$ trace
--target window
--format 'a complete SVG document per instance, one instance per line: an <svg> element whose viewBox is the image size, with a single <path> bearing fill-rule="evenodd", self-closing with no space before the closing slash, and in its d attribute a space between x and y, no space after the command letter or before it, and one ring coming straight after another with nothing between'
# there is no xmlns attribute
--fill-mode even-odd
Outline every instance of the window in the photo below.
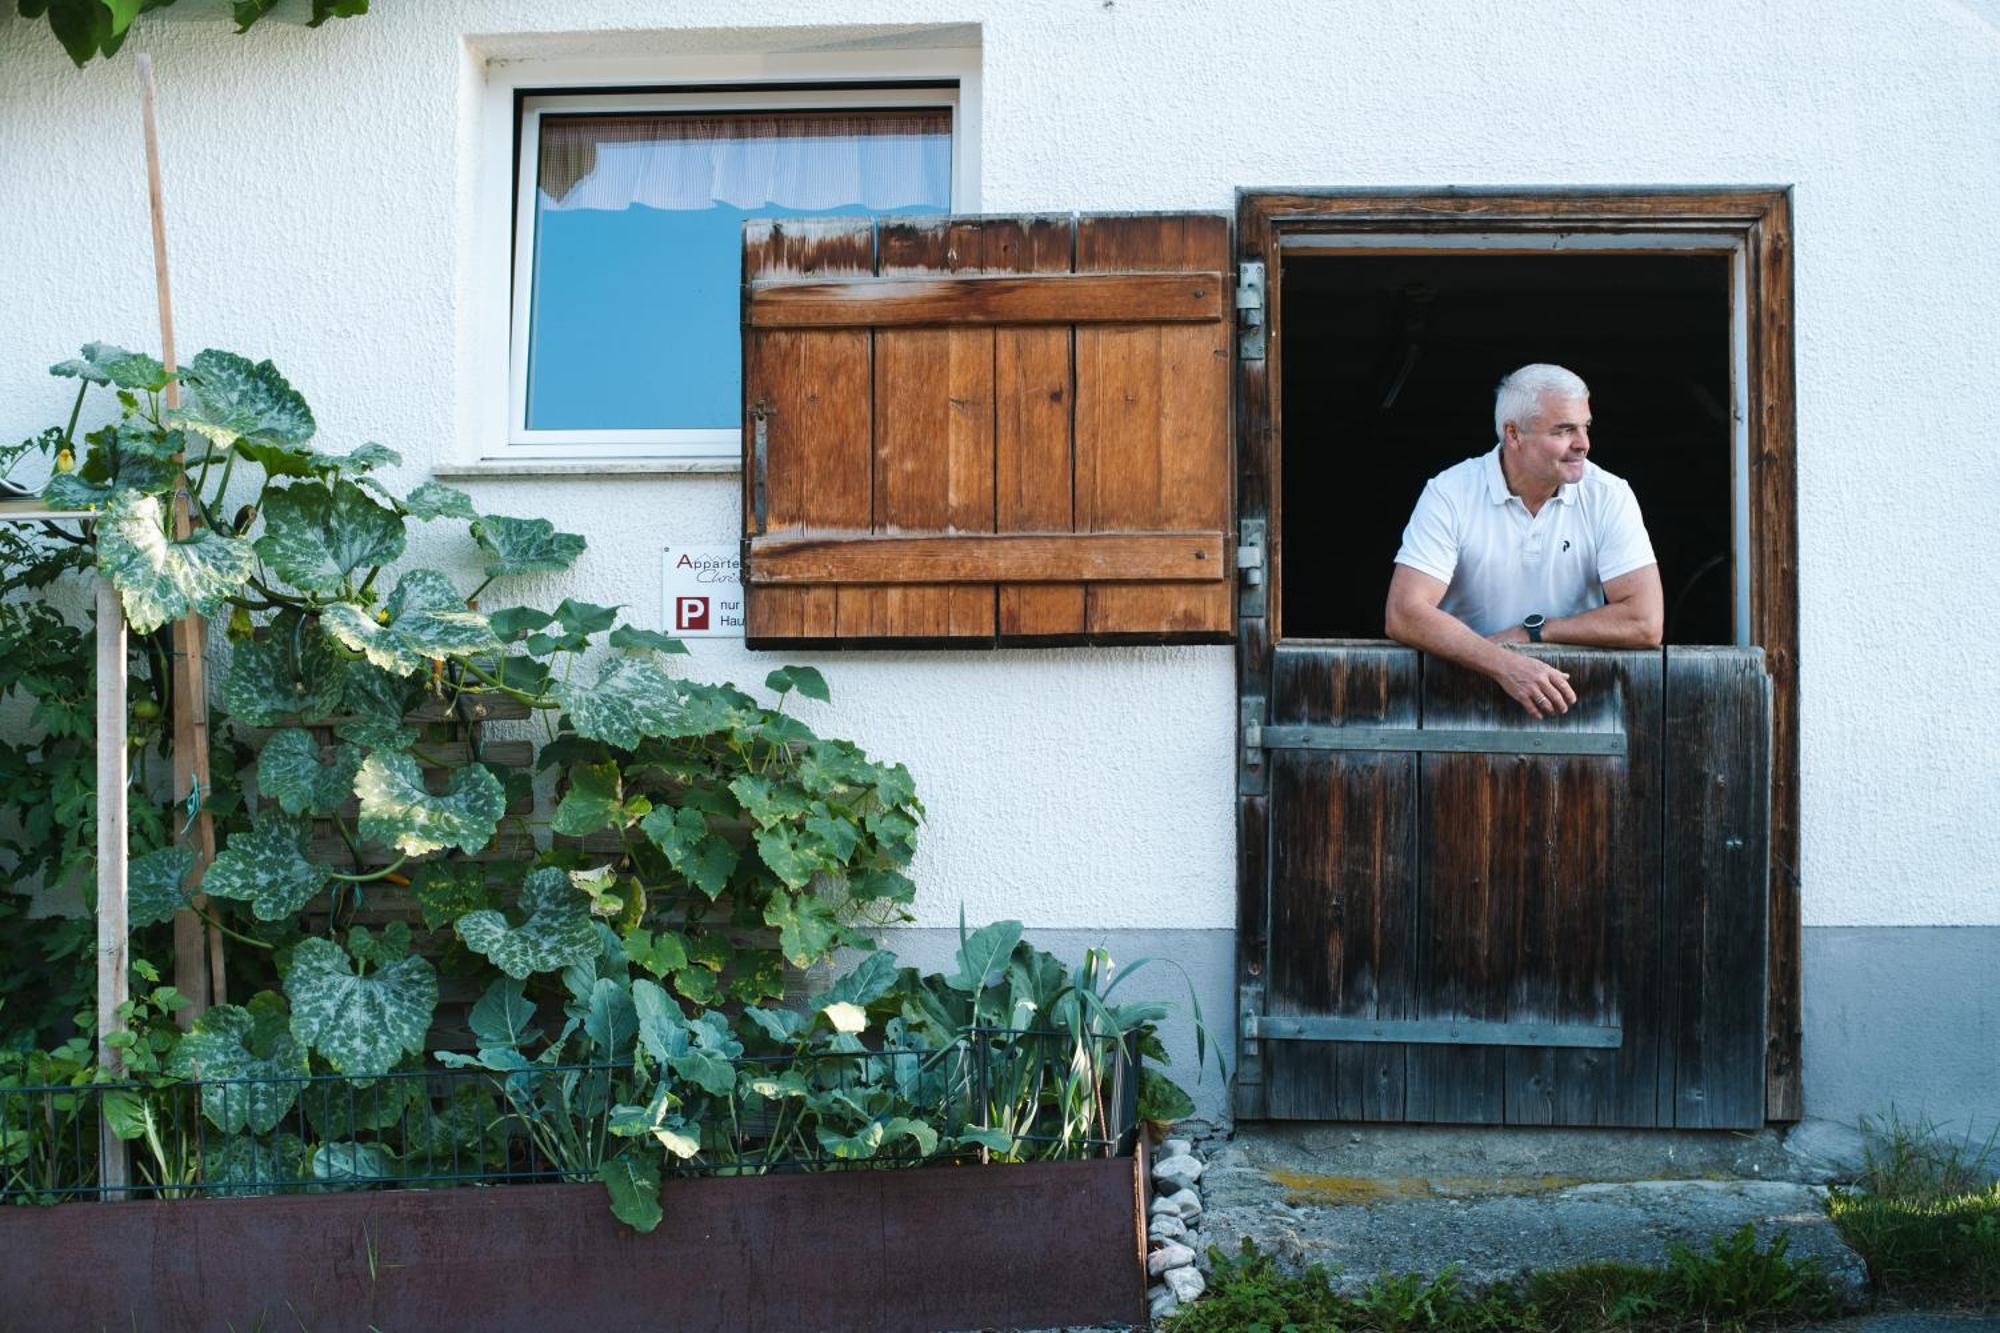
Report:
<svg viewBox="0 0 2000 1333"><path fill-rule="evenodd" d="M956 85L607 94L524 93L518 100L507 459L659 458L701 460L737 457L741 424L740 335L741 229L745 218L948 213L955 206Z"/></svg>

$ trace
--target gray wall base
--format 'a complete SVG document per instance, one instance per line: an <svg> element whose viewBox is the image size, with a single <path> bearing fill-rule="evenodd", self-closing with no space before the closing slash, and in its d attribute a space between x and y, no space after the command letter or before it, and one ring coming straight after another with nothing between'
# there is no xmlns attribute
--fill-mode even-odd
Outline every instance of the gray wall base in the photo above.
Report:
<svg viewBox="0 0 2000 1333"><path fill-rule="evenodd" d="M1804 1086L1806 1115L1852 1124L1861 1116L1881 1116L1892 1107L1905 1120L1927 1116L1948 1132L1981 1140L2000 1127L2000 926L1959 927L1808 927L1803 933Z"/></svg>

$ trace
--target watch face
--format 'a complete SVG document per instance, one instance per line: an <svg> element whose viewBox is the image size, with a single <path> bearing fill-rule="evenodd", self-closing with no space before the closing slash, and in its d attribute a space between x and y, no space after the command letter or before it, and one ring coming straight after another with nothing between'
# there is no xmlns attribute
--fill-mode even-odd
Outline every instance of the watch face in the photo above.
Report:
<svg viewBox="0 0 2000 1333"><path fill-rule="evenodd" d="M1541 629L1545 624L1545 616L1539 613L1527 616L1522 623L1525 629Z"/></svg>

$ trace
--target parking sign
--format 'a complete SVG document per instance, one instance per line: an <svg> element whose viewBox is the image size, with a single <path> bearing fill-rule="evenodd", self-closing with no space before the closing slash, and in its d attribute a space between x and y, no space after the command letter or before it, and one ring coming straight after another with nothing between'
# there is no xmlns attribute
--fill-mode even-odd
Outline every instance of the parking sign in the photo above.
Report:
<svg viewBox="0 0 2000 1333"><path fill-rule="evenodd" d="M744 630L740 553L738 546L667 546L663 552L663 632L682 637L742 637Z"/></svg>

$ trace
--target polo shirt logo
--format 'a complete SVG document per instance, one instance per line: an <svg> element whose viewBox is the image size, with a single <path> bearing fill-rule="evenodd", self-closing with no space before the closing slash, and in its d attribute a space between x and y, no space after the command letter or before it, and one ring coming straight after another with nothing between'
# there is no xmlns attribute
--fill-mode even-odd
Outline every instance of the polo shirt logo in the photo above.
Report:
<svg viewBox="0 0 2000 1333"><path fill-rule="evenodd" d="M1561 550L1566 553L1570 548L1571 544L1570 540L1565 539L1562 544Z"/></svg>

